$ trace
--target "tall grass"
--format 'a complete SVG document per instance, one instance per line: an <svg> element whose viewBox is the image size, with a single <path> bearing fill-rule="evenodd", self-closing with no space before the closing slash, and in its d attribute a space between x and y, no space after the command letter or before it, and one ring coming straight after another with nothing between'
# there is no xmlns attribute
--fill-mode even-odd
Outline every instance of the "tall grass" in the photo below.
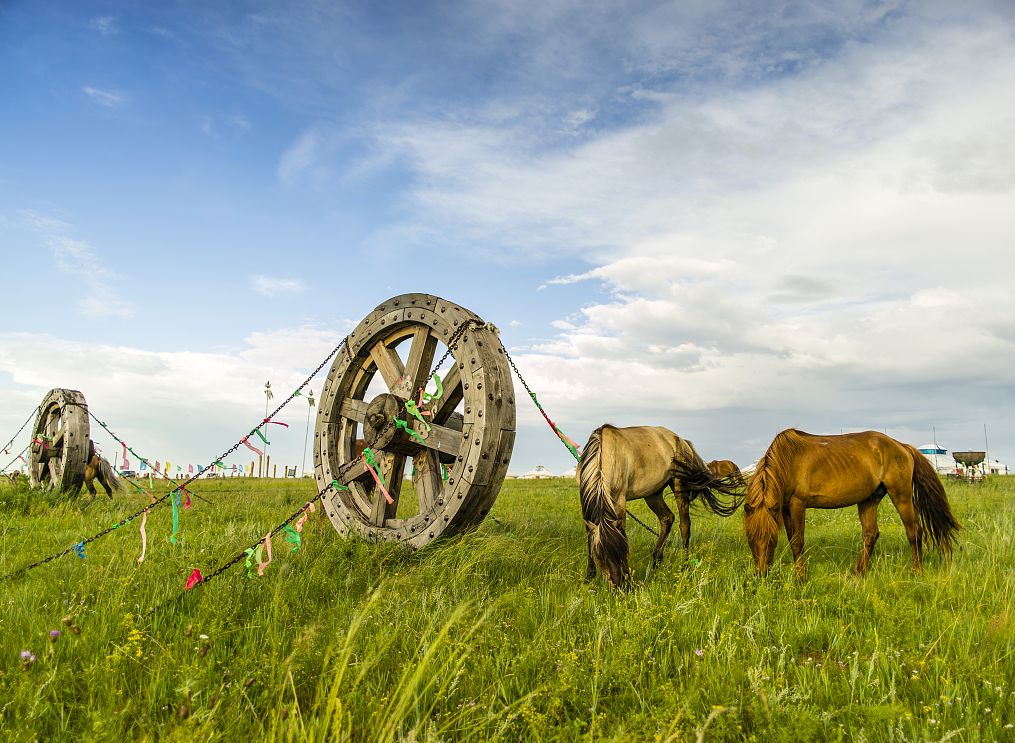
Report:
<svg viewBox="0 0 1015 743"><path fill-rule="evenodd" d="M179 544L169 545L169 508L160 508L148 520L149 553L143 565L135 523L87 546L87 558L65 557L0 586L0 730L6 739L335 740L999 740L1015 738L1015 598L1015 483L997 479L982 485L946 484L964 531L951 564L929 552L923 577L909 572L909 547L897 515L886 501L880 511L881 538L867 577L851 575L861 538L855 509L807 512L808 582L796 582L784 538L776 565L766 580L754 577L739 514L727 520L697 511L689 556L670 546L661 568L648 573L653 537L632 523L629 530L639 586L627 595L583 580L585 540L575 485L568 481L508 481L489 519L477 530L408 556L396 545L340 539L323 516L309 521L298 553L279 539L267 575L248 579L243 563L198 590L182 593L185 578L197 567L206 573L263 534L315 491L310 481L225 480L202 483L199 492L211 501L182 513ZM8 487L0 490L0 574L98 531L141 505L137 495L74 499ZM652 514L638 502L635 513L651 524Z"/></svg>

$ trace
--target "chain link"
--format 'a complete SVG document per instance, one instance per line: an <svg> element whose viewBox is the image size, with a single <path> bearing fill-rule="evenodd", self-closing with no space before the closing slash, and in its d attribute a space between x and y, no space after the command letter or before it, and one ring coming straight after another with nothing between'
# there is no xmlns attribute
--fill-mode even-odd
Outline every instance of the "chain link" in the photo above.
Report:
<svg viewBox="0 0 1015 743"><path fill-rule="evenodd" d="M501 345L504 354L513 370L534 404L536 404L535 396L525 380L511 356L502 342ZM658 532L653 528L643 522L629 510L627 514L637 523L654 535L658 536Z"/></svg>
<svg viewBox="0 0 1015 743"><path fill-rule="evenodd" d="M7 469L21 458L31 447L31 443L29 443L17 456L0 471L0 473L5 473Z"/></svg>
<svg viewBox="0 0 1015 743"><path fill-rule="evenodd" d="M470 319L454 331L448 339L446 351L432 367L427 379L433 376L440 368L457 347L461 339L470 328L485 327L485 322ZM299 509L270 531L270 536L274 536L302 514L314 503L322 499L327 492L333 489L333 485L329 483ZM203 577L197 585L202 585L226 571L243 560L247 553L246 549L253 549L266 540L261 538L239 553L208 575ZM394 418L385 422L384 426L373 437L372 444L381 439L395 422ZM358 460L353 459L340 466L338 476L344 476ZM349 361L353 361L350 354Z"/></svg>
<svg viewBox="0 0 1015 743"><path fill-rule="evenodd" d="M6 452L10 446L21 433L28 424L37 414L41 406L36 406L36 407L18 430L4 446L0 450ZM7 464L0 472L4 472L11 464ZM22 451L22 455L30 447L30 443L28 447ZM13 461L17 461L17 457L16 459Z"/></svg>
<svg viewBox="0 0 1015 743"><path fill-rule="evenodd" d="M167 500L175 493L185 488L201 475L197 473L185 479L183 483L159 497L152 503L104 530L80 541L78 545L86 545L110 533L144 513L150 511ZM297 393L307 385L335 355L344 344L348 347L348 336L346 336L302 383L268 416L252 430L258 430L295 398ZM0 581L6 581L26 573L51 561L70 554L74 550L73 546L0 577ZM212 460L212 464L229 456L243 444L242 438L224 453ZM95 419L112 435L112 434L98 418Z"/></svg>

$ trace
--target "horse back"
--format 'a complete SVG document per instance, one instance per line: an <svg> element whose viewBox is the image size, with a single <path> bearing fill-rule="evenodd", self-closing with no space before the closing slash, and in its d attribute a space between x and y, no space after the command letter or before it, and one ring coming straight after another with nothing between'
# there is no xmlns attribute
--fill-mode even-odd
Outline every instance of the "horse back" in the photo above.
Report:
<svg viewBox="0 0 1015 743"><path fill-rule="evenodd" d="M642 426L621 428L604 426L601 433L602 472L611 490L616 493L626 493L626 500L636 500L656 494L669 483L673 475L672 465L674 458L681 455L682 448L690 444L665 427Z"/></svg>
<svg viewBox="0 0 1015 743"><path fill-rule="evenodd" d="M883 483L888 486L911 482L913 465L911 456L904 445L882 433L874 431L835 435L815 435L793 430L792 442L785 448L790 451L784 463L792 482L790 489L800 497L808 498L814 507L834 507L859 502L867 498Z"/></svg>

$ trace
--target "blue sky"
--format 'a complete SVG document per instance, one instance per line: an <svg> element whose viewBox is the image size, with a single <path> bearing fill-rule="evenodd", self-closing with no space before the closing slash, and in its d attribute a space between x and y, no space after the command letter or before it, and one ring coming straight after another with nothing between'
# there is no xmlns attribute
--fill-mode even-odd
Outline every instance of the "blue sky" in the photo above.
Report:
<svg viewBox="0 0 1015 743"><path fill-rule="evenodd" d="M14 429L51 386L81 388L94 410L143 452L177 461L207 461L257 421L265 378L282 387L298 382L371 307L398 293L423 290L458 302L493 322L552 416L577 440L601 423L665 425L694 440L705 457L752 462L779 429L794 425L817 432L878 428L919 445L935 425L942 445L976 449L987 425L994 455L1015 463L1013 240L1015 236L1015 47L1009 3L746 3L190 3L12 3L0 7L0 238L4 283L0 299L0 434ZM512 470L568 468L569 457L531 411L522 411ZM277 461L298 462L304 440L296 425L276 438Z"/></svg>

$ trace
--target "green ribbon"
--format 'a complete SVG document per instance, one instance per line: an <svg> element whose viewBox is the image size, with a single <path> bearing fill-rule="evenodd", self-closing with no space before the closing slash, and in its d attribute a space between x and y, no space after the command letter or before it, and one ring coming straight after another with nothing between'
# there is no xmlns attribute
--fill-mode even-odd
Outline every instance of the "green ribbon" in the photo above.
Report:
<svg viewBox="0 0 1015 743"><path fill-rule="evenodd" d="M301 393L302 392L298 389L294 391L294 396L302 396Z"/></svg>
<svg viewBox="0 0 1015 743"><path fill-rule="evenodd" d="M448 472L447 467L443 464L441 464L442 476L442 480L447 481L448 479Z"/></svg>
<svg viewBox="0 0 1015 743"><path fill-rule="evenodd" d="M443 389L440 377L435 372L432 376L432 378L436 385L437 389L436 393L432 395L424 391L423 397L423 401L427 403L438 400L443 397Z"/></svg>
<svg viewBox="0 0 1015 743"><path fill-rule="evenodd" d="M348 491L351 489L341 484L336 478L331 481L331 487L335 492Z"/></svg>
<svg viewBox="0 0 1015 743"><path fill-rule="evenodd" d="M431 430L431 426L425 419L419 410L416 403L410 400L405 403L405 408L409 414L420 421L428 432Z"/></svg>
<svg viewBox="0 0 1015 743"><path fill-rule="evenodd" d="M393 418L397 430L398 429L404 430L409 436L417 440L420 444L424 444L425 440L411 427L406 423L407 422L397 418Z"/></svg>
<svg viewBox="0 0 1015 743"><path fill-rule="evenodd" d="M285 538L286 540L294 545L293 550L294 554L301 546L301 536L291 525L287 524L284 526Z"/></svg>
<svg viewBox="0 0 1015 743"><path fill-rule="evenodd" d="M172 532L170 538L170 542L175 545L177 542L177 534L179 530L179 505L178 507L179 489L176 492L176 497L171 498L172 510Z"/></svg>
<svg viewBox="0 0 1015 743"><path fill-rule="evenodd" d="M217 466L223 469L226 467L222 460L216 460L213 462L213 466Z"/></svg>
<svg viewBox="0 0 1015 743"><path fill-rule="evenodd" d="M373 451L369 448L365 448L363 453L366 463L373 468L382 486L386 488L387 486L383 475L380 471L379 465L374 457Z"/></svg>
<svg viewBox="0 0 1015 743"><path fill-rule="evenodd" d="M260 566L263 561L263 552L264 544L263 539L257 546L254 558Z"/></svg>
<svg viewBox="0 0 1015 743"><path fill-rule="evenodd" d="M248 548L245 550L246 556L245 564L247 573L248 580L252 578L252 564L254 553L254 548Z"/></svg>
<svg viewBox="0 0 1015 743"><path fill-rule="evenodd" d="M266 445L270 445L270 442L266 438L261 432L259 428L256 428L251 432L256 434Z"/></svg>

